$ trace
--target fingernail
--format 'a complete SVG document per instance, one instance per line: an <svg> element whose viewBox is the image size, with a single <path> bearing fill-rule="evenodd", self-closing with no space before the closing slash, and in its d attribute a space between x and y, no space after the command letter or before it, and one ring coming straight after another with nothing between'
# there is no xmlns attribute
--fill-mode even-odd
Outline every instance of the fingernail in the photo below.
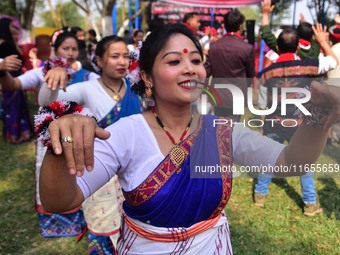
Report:
<svg viewBox="0 0 340 255"><path fill-rule="evenodd" d="M86 167L88 171L92 171L93 169L92 165L89 165Z"/></svg>
<svg viewBox="0 0 340 255"><path fill-rule="evenodd" d="M78 177L82 176L82 172L81 171L77 171L77 175Z"/></svg>
<svg viewBox="0 0 340 255"><path fill-rule="evenodd" d="M54 149L54 152L57 154L61 154L61 149L57 147L57 148Z"/></svg>
<svg viewBox="0 0 340 255"><path fill-rule="evenodd" d="M70 168L69 171L70 174L72 175L76 174L76 170L72 168Z"/></svg>

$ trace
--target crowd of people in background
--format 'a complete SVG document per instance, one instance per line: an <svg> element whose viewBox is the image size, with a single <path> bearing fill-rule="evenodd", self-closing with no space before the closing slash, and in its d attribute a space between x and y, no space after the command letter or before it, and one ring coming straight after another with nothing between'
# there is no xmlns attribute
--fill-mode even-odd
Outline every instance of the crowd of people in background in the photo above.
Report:
<svg viewBox="0 0 340 255"><path fill-rule="evenodd" d="M33 136L33 127L30 119L27 102L25 95L22 91L10 91L3 88L2 93L2 103L3 135L6 142L10 144L18 144L30 140ZM18 76L26 70L33 68L32 63L24 59L23 53L18 44L19 38L19 29L10 18L2 18L0 21L0 56L3 60L0 64L2 68L1 70L6 70L11 72L14 77Z"/></svg>
<svg viewBox="0 0 340 255"><path fill-rule="evenodd" d="M52 152L36 141L36 196L35 200L41 232L44 237L57 237L81 235L88 229L89 254L115 254L116 248L120 251L154 249L153 244L158 243L160 249L169 252L182 250L177 245L178 241L191 241L185 249L189 252L212 250L232 254L229 229L226 217L223 211L231 192L231 175L226 176L222 184L192 179L185 174L190 146L187 137L208 143L200 130L211 122L210 117L201 118L197 115L191 115L192 101L183 88L195 80L213 86L221 81L236 86L246 95L249 87L258 95L257 108L264 110L272 106L274 88L290 87L309 88L315 83L337 85L336 78L340 78L340 15L335 16L335 25L327 31L319 24L308 24L302 14L297 28L284 28L275 36L270 26L270 15L274 7L270 0L263 0L262 5L262 17L259 37L266 42L265 62L259 69L259 55L253 45L249 44L244 36L245 16L237 10L232 10L225 15L223 23L216 27L202 27L197 13L186 13L179 24L155 28L151 33L137 29L127 34L125 38L115 35L103 37L100 41L94 29L86 31L79 27L65 28L55 31L51 38L52 58L68 59L68 67L54 66L47 71L43 68L47 63L38 59L38 49L33 46L22 50L18 43L19 28L8 18L0 18L0 73L3 137L8 144L17 144L32 140L34 134L25 92L32 89L39 93L37 99L40 107L62 100L73 101L90 110L97 121L98 126L111 131L111 139L101 133L95 135L109 142L100 141L95 153L101 170L94 171L98 182L94 181L76 165L71 172L72 180L65 174L58 176L49 170L53 164L62 169L79 160L82 164L90 155L84 154L81 160L72 154L71 146L75 144L71 128L65 130L60 126L53 131L64 139L62 146L52 139ZM249 131L236 127L226 127L220 138L233 141L233 147L223 148L230 157L223 163L232 164L232 157L240 164L256 164L262 162L273 164L301 161L296 148L310 150L310 159L320 153L323 142L321 132L306 128L301 117L295 115L295 107L289 107L283 116L280 107L269 115L261 117L265 124L260 131ZM304 215L312 216L324 212L317 200L313 172L300 176ZM182 195L173 193L177 188L184 192L196 185L200 188L207 184L210 188L220 185L221 190L213 190L222 193L220 200L201 194L208 208L201 208L200 203L193 198L188 205L178 204ZM237 121L245 117L233 114L233 96L228 89L218 89L222 103L214 107L211 101L208 114ZM254 191L254 205L264 207L272 174L258 173ZM136 55L140 56L140 80L128 81L127 76L131 62ZM340 124L334 124L327 132L328 144L340 140ZM90 120L77 116L79 130L97 130ZM173 241L169 229L180 236L181 227L186 227L188 238ZM128 137L136 144L141 140L146 143L132 148L127 145L117 145L114 140L121 142ZM65 194L65 200L59 200L52 193L64 194L61 188L72 187L73 193ZM318 135L316 148L309 148L308 138ZM175 203L190 216L188 220L184 214L172 209L171 203ZM62 149L67 157L55 159L56 148ZM332 87L322 92L338 104L329 91L338 91ZM215 137L211 137L217 156L221 152ZM60 122L66 127L70 127L71 118L61 118ZM281 124L284 117L294 121L290 127ZM175 89L173 84L177 74L183 82ZM53 178L61 178L60 188L53 184ZM153 100L156 106L147 108L144 103ZM174 152L176 159L185 154L183 161L175 162L172 157ZM152 187L153 193L144 192L142 187ZM164 186L171 196L158 192ZM279 120L272 126L265 119ZM43 203L53 210L53 214L45 210ZM61 201L55 208L51 200ZM72 202L73 207L66 205L66 199ZM198 155L192 153L192 157L200 161ZM201 153L201 144L194 149ZM46 154L46 161L42 171L43 158ZM84 131L91 142L94 138ZM211 163L225 160L214 158ZM163 242L174 243L165 247ZM171 173L163 171L166 166ZM165 177L164 184L158 180ZM199 131L189 132L194 127ZM197 226L203 222L208 226ZM148 143L148 136L154 142ZM184 115L177 116L176 111ZM176 181L167 183L172 178ZM285 147L284 142L291 144ZM319 88L312 92L318 93Z"/></svg>

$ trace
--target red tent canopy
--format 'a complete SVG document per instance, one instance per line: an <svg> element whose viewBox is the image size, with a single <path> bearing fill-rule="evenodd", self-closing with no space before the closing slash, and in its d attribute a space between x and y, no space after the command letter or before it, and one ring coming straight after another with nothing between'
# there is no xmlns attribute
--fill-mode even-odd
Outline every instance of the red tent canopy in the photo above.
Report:
<svg viewBox="0 0 340 255"><path fill-rule="evenodd" d="M229 8L247 5L257 4L261 3L262 0L185 0L181 1L177 0L161 0L161 2L165 2L174 4L183 5L192 5L200 7L206 7L215 8L213 7L220 8Z"/></svg>

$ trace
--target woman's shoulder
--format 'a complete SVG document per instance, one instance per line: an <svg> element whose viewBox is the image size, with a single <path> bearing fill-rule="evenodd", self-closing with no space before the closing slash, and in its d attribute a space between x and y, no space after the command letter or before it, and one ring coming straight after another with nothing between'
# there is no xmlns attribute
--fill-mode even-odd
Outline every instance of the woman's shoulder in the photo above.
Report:
<svg viewBox="0 0 340 255"><path fill-rule="evenodd" d="M119 120L106 128L106 129L111 130L123 130L128 132L132 132L133 129L139 129L144 126L145 126L146 122L144 118L141 113L137 113L139 114L133 114L129 116L120 118Z"/></svg>
<svg viewBox="0 0 340 255"><path fill-rule="evenodd" d="M82 89L92 89L92 87L97 87L98 83L99 84L97 79L93 80L90 80L77 82L68 86L68 89L79 87L82 87Z"/></svg>
<svg viewBox="0 0 340 255"><path fill-rule="evenodd" d="M128 124L126 123L133 124L144 124L145 122L145 120L142 114L143 113L137 113L139 114L134 114L124 117L123 117L117 121L117 125L119 123L126 124L124 123Z"/></svg>

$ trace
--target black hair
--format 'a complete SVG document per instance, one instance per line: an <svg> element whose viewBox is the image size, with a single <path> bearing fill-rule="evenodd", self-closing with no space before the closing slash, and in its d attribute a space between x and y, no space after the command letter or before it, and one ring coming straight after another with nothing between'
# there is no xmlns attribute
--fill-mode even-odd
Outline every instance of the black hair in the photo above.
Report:
<svg viewBox="0 0 340 255"><path fill-rule="evenodd" d="M78 48L79 48L79 42L74 32L72 32L67 29L68 30L63 30L63 32L58 35L54 42L52 40L52 45L55 51L57 51L57 50L64 41L69 38L72 38L76 40ZM54 34L59 31L61 31L59 30L57 31L55 31ZM53 39L53 34L52 37Z"/></svg>
<svg viewBox="0 0 340 255"><path fill-rule="evenodd" d="M239 30L240 26L244 23L246 17L237 10L233 10L229 12L224 16L224 22L225 28L227 31L228 32L235 32Z"/></svg>
<svg viewBox="0 0 340 255"><path fill-rule="evenodd" d="M299 38L309 41L311 41L312 37L313 37L314 33L312 29L312 25L306 22L302 22L304 23L300 23L297 28L297 31Z"/></svg>
<svg viewBox="0 0 340 255"><path fill-rule="evenodd" d="M299 39L298 35L296 31L296 30L289 28L285 28L280 34L277 40L277 45L280 52L281 53L295 53L298 47Z"/></svg>
<svg viewBox="0 0 340 255"><path fill-rule="evenodd" d="M90 29L89 31L88 29L88 32L91 36L96 37L97 35L94 29Z"/></svg>
<svg viewBox="0 0 340 255"><path fill-rule="evenodd" d="M125 44L126 44L124 39L118 36L114 35L110 35L105 37L97 43L95 51L95 55L101 57L103 56L106 51L112 43L122 42Z"/></svg>
<svg viewBox="0 0 340 255"><path fill-rule="evenodd" d="M340 28L335 28L333 31L334 34L340 34Z"/></svg>
<svg viewBox="0 0 340 255"><path fill-rule="evenodd" d="M135 30L133 34L133 37L135 37L139 34L137 33L143 33L143 34L145 33L141 30Z"/></svg>
<svg viewBox="0 0 340 255"><path fill-rule="evenodd" d="M155 60L158 54L164 47L168 41L171 36L177 34L182 34L186 36L193 42L200 54L203 60L203 55L201 46L199 42L194 34L190 29L185 26L181 24L165 24L167 25L159 26L156 28L149 34L144 42L140 51L140 59L139 57L140 65L140 70L150 75L152 71ZM142 79L134 86L132 88L136 94L143 95L145 92L145 84Z"/></svg>
<svg viewBox="0 0 340 255"><path fill-rule="evenodd" d="M189 12L191 13L186 13L184 16L182 21L185 23L187 23L188 20L196 16L198 16L198 13L194 12Z"/></svg>
<svg viewBox="0 0 340 255"><path fill-rule="evenodd" d="M17 48L16 43L18 43L13 40L12 32L11 34L10 26L13 21L12 19L4 17L0 19L0 38L4 40L4 43L6 43L6 52L0 52L0 56L3 58L5 57L13 54L21 56Z"/></svg>
<svg viewBox="0 0 340 255"><path fill-rule="evenodd" d="M95 51L95 56L102 58L105 53L111 44L114 43L122 42L122 43L126 44L125 40L122 38L118 36L114 35L110 35L103 38L97 43ZM96 69L99 69L96 58L94 56L91 63L96 66ZM101 70L98 71L101 72Z"/></svg>
<svg viewBox="0 0 340 255"><path fill-rule="evenodd" d="M83 29L77 26L75 26L71 28L72 32L76 33L75 34L80 31L85 31Z"/></svg>

